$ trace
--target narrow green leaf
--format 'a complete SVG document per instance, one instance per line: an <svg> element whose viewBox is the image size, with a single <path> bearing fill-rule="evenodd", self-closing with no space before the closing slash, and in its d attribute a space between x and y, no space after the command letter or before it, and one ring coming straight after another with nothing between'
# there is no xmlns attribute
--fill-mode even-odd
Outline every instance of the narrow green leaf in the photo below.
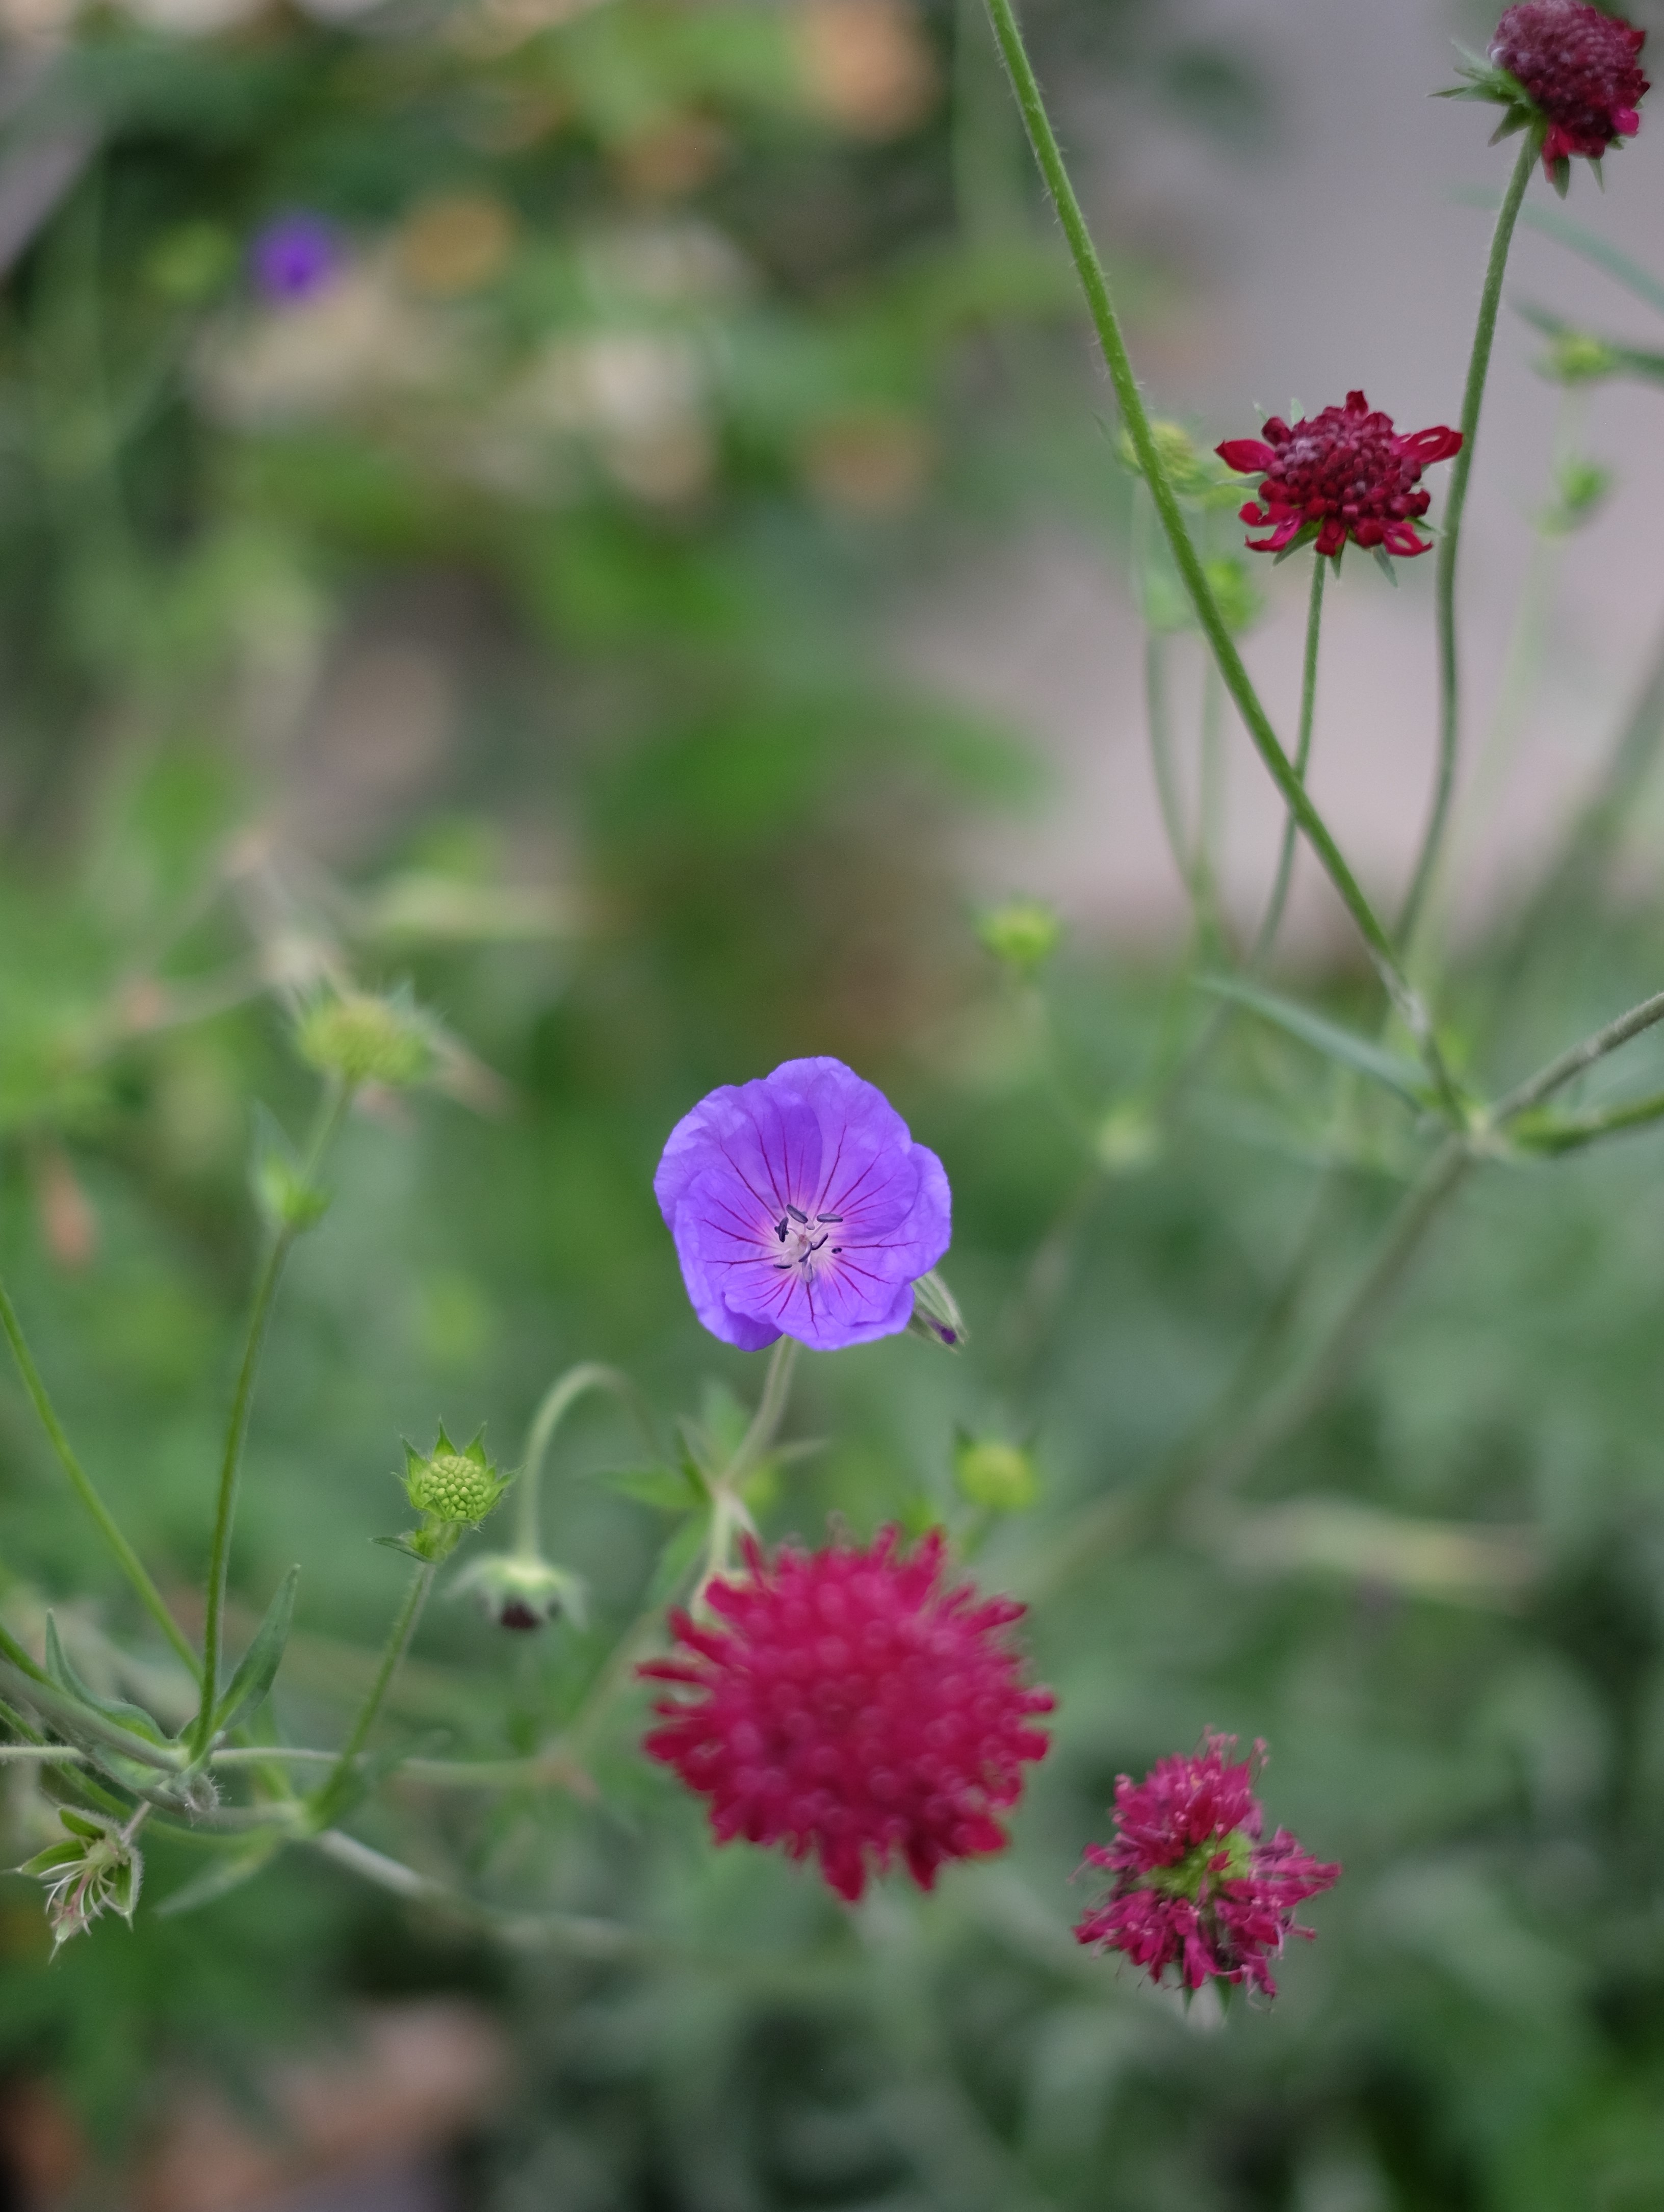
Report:
<svg viewBox="0 0 1664 2212"><path fill-rule="evenodd" d="M167 1745L167 1736L149 1712L124 1700L104 1698L93 1692L78 1675L62 1648L53 1615L49 1612L46 1616L44 1662L52 1681L70 1698L159 1747Z"/></svg>
<svg viewBox="0 0 1664 2212"><path fill-rule="evenodd" d="M49 1682L37 1682L0 1662L0 1679L8 1674L12 1677L14 1692L52 1722L67 1741L100 1757L106 1751L117 1752L146 1769L177 1772L179 1761L176 1749L159 1744L154 1737L143 1738L106 1717L104 1713Z"/></svg>
<svg viewBox="0 0 1664 2212"><path fill-rule="evenodd" d="M291 1568L273 1598L256 1634L228 1683L214 1717L214 1734L217 1736L228 1732L256 1709L269 1692L280 1664L291 1627L300 1569L298 1565Z"/></svg>
<svg viewBox="0 0 1664 2212"><path fill-rule="evenodd" d="M669 1539L658 1560L645 1601L650 1609L667 1602L698 1558L709 1533L710 1513L704 1510L691 1518Z"/></svg>
<svg viewBox="0 0 1664 2212"><path fill-rule="evenodd" d="M1330 1059L1380 1083L1419 1109L1433 1102L1420 1066L1331 1022L1307 1008L1252 984L1228 977L1199 977L1199 987L1246 1007Z"/></svg>
<svg viewBox="0 0 1664 2212"><path fill-rule="evenodd" d="M282 1839L272 1838L247 1848L212 1864L174 1890L154 1908L159 1917L181 1917L203 1907L240 1887L263 1871L282 1847Z"/></svg>
<svg viewBox="0 0 1664 2212"><path fill-rule="evenodd" d="M701 1492L689 1480L686 1469L671 1469L662 1465L600 1470L593 1478L620 1493L662 1511L676 1513L688 1512L701 1502Z"/></svg>

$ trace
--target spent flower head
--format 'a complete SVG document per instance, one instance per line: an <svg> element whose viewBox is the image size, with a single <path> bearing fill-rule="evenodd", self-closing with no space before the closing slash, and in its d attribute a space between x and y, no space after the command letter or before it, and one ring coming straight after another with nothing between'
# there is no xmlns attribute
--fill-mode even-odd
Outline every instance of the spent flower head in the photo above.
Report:
<svg viewBox="0 0 1664 2212"><path fill-rule="evenodd" d="M1639 105L1650 88L1638 62L1646 32L1586 0L1521 0L1503 14L1485 58L1468 57L1459 71L1466 82L1444 95L1494 102L1504 111L1495 137L1523 130L1533 133L1547 175L1563 196L1569 185L1570 160L1581 156L1597 165L1606 153L1640 131Z"/></svg>
<svg viewBox="0 0 1664 2212"><path fill-rule="evenodd" d="M1021 1656L1005 1632L1024 1608L1003 1596L983 1600L969 1583L944 1586L945 1537L933 1529L908 1557L891 1527L863 1548L839 1540L812 1553L786 1546L768 1559L752 1538L744 1539L745 1574L711 1583L708 1600L724 1626L705 1627L678 1611L671 1624L684 1651L640 1670L689 1694L662 1698L644 1747L707 1800L716 1838L781 1845L797 1861L813 1852L830 1887L853 1903L871 1874L898 1862L927 1890L944 1862L1001 1850L1008 1840L993 1814L1020 1796L1023 1765L1044 1756L1049 1741L1031 1722L1054 1704L1049 1692L1023 1685Z"/></svg>
<svg viewBox="0 0 1664 2212"><path fill-rule="evenodd" d="M488 1616L505 1629L521 1632L537 1630L556 1613L567 1615L579 1629L585 1626L586 1594L583 1581L575 1574L554 1565L537 1553L489 1553L471 1561L450 1583L451 1595L471 1593L482 1601Z"/></svg>
<svg viewBox="0 0 1664 2212"><path fill-rule="evenodd" d="M106 1910L115 1911L131 1925L143 1880L143 1858L131 1839L117 1824L100 1816L67 1807L59 1808L59 1819L65 1835L15 1869L46 1883L46 1914L54 1936L54 1949L88 1929Z"/></svg>
<svg viewBox="0 0 1664 2212"><path fill-rule="evenodd" d="M1281 1828L1266 1842L1254 1784L1265 1747L1257 1743L1250 1760L1235 1760L1236 1738L1209 1733L1197 1753L1163 1758L1141 1784L1123 1774L1116 1784L1114 1842L1086 1848L1084 1863L1114 1876L1110 1893L1082 1917L1074 1932L1080 1943L1121 1952L1160 1984L1170 1966L1190 1991L1212 1980L1228 1986L1248 1982L1271 1997L1276 1988L1266 1961L1279 1954L1289 1934L1312 1936L1293 1918L1299 1903L1333 1885L1340 1866L1318 1863Z"/></svg>
<svg viewBox="0 0 1664 2212"><path fill-rule="evenodd" d="M685 1285L699 1319L716 1337L746 1350L759 1349L787 1334L816 1349L841 1348L905 1331L914 1311L914 1285L944 1254L950 1238L950 1192L940 1160L918 1142L881 1092L835 1058L788 1060L764 1079L712 1091L671 1132L655 1176L654 1191L675 1242Z"/></svg>
<svg viewBox="0 0 1664 2212"><path fill-rule="evenodd" d="M1271 534L1248 543L1250 550L1284 555L1314 541L1319 556L1339 556L1349 539L1382 556L1413 556L1430 550L1413 527L1430 506L1430 494L1418 488L1424 469L1461 452L1462 434L1442 425L1400 436L1388 415L1370 409L1363 391L1353 390L1342 407L1332 406L1291 425L1275 416L1264 424L1261 440L1226 440L1217 449L1221 459L1238 472L1261 476L1257 498L1241 508L1241 520Z"/></svg>

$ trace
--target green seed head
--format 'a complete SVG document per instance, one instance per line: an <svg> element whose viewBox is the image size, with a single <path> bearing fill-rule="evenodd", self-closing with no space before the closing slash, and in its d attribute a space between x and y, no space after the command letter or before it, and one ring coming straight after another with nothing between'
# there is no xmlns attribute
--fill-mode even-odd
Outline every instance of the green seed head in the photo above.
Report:
<svg viewBox="0 0 1664 2212"><path fill-rule="evenodd" d="M435 1522L455 1526L475 1523L483 1519L495 1505L507 1486L489 1459L478 1437L461 1452L453 1446L441 1425L434 1453L424 1456L406 1444L405 1487L412 1506Z"/></svg>
<svg viewBox="0 0 1664 2212"><path fill-rule="evenodd" d="M421 1081L431 1070L434 1051L428 1031L414 1006L365 994L351 993L319 1001L302 1017L295 1039L301 1057L315 1067L354 1085L368 1082L404 1088Z"/></svg>

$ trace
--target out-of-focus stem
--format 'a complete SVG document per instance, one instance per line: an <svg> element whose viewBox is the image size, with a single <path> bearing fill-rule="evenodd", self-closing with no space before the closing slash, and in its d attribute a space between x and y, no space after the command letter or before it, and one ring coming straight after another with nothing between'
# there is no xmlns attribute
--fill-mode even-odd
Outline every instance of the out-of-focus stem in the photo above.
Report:
<svg viewBox="0 0 1664 2212"><path fill-rule="evenodd" d="M1151 428L1106 276L1064 163L1011 0L987 0L989 12L1033 149L1071 251L1130 440L1155 504L1175 562L1222 678L1257 750L1366 942L1394 998L1406 1009L1418 1012L1398 963L1392 944L1284 752L1235 645L1204 571ZM1412 1024L1419 1042L1429 1042L1424 1017Z"/></svg>
<svg viewBox="0 0 1664 2212"><path fill-rule="evenodd" d="M1436 557L1436 592L1437 616L1440 693L1439 746L1432 805L1397 929L1400 944L1410 945L1439 856L1452 797L1461 734L1461 681L1455 605L1455 586L1461 527L1509 252L1519 213L1541 150L1537 131L1527 131L1493 233L1464 392L1461 425L1463 442L1454 465Z"/></svg>
<svg viewBox="0 0 1664 2212"><path fill-rule="evenodd" d="M390 1631L374 1681L331 1772L314 1799L317 1821L323 1826L332 1820L350 1788L354 1765L364 1747L392 1682L407 1651L437 1573L434 1563L420 1562Z"/></svg>
<svg viewBox="0 0 1664 2212"><path fill-rule="evenodd" d="M1309 764L1314 733L1315 700L1327 563L1321 556L1315 556L1305 633L1300 716L1294 770L1303 785ZM1272 893L1250 955L1249 969L1257 970L1269 957L1280 927L1291 880L1297 828L1292 811L1285 823Z"/></svg>
<svg viewBox="0 0 1664 2212"><path fill-rule="evenodd" d="M1561 1054L1498 1101L1491 1110L1490 1119L1498 1126L1532 1109L1583 1073L1587 1068L1664 1019L1664 992L1645 1000Z"/></svg>
<svg viewBox="0 0 1664 2212"><path fill-rule="evenodd" d="M145 1608L194 1677L197 1672L197 1659L190 1642L172 1616L156 1586L82 1466L70 1444L33 1361L9 1297L0 1285L0 1321L29 1399L66 1476Z"/></svg>
<svg viewBox="0 0 1664 2212"><path fill-rule="evenodd" d="M518 1479L516 1503L516 1551L528 1559L539 1557L539 1519L542 1477L548 1450L561 1421L578 1399L592 1389L604 1389L616 1395L632 1411L635 1411L634 1389L626 1376L601 1364L587 1363L569 1370L551 1386L535 1413L527 1437L524 1465Z"/></svg>

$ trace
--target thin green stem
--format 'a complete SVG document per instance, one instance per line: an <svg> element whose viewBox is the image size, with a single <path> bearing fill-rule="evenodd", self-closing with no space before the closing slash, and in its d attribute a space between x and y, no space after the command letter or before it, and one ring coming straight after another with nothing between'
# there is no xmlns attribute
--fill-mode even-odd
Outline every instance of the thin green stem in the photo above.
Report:
<svg viewBox="0 0 1664 2212"><path fill-rule="evenodd" d="M799 1346L795 1339L782 1334L774 1346L757 1409L746 1432L721 1478L720 1486L733 1491L746 1479L773 1443L786 1407Z"/></svg>
<svg viewBox="0 0 1664 2212"><path fill-rule="evenodd" d="M1390 993L1401 1007L1420 1012L1400 971L1390 939L1297 775L1253 685L1212 591L1152 433L1107 280L1059 148L1011 0L987 0L988 9L1035 157L1063 228L1127 431L1175 561L1224 684L1260 757L1367 944ZM1424 1016L1412 1024L1419 1042L1426 1042Z"/></svg>
<svg viewBox="0 0 1664 2212"><path fill-rule="evenodd" d="M1294 770L1304 786L1312 746L1327 562L1323 556L1315 555L1305 634L1299 727ZM1259 969L1269 956L1279 931L1291 885L1297 825L1291 811L1285 823L1272 894L1248 962L1251 971Z"/></svg>
<svg viewBox="0 0 1664 2212"><path fill-rule="evenodd" d="M0 1285L0 1328L3 1329L27 1392L48 1439L75 1492L121 1567L133 1589L173 1650L196 1675L198 1662L188 1639L173 1618L155 1584L83 1468L70 1444L30 1352L9 1295Z"/></svg>
<svg viewBox="0 0 1664 2212"><path fill-rule="evenodd" d="M1533 1151L1558 1154L1582 1148L1606 1136L1651 1125L1664 1118L1664 1093L1655 1093L1624 1105L1577 1115L1547 1117L1539 1125L1516 1132L1519 1139Z"/></svg>
<svg viewBox="0 0 1664 2212"><path fill-rule="evenodd" d="M1493 233L1464 392L1461 425L1463 441L1453 469L1436 558L1436 591L1440 682L1440 724L1438 754L1432 805L1397 929L1400 943L1411 945L1438 859L1453 794L1461 733L1461 681L1455 592L1461 527L1493 346L1506 264L1519 214L1541 151L1538 133L1527 130Z"/></svg>
<svg viewBox="0 0 1664 2212"><path fill-rule="evenodd" d="M1194 908L1199 904L1199 891L1185 827L1183 806L1174 760L1167 689L1165 641L1157 632L1146 630L1145 653L1146 724L1161 815L1172 860Z"/></svg>
<svg viewBox="0 0 1664 2212"><path fill-rule="evenodd" d="M354 1768L373 1726L389 1688L406 1654L438 1571L434 1562L419 1563L390 1631L375 1679L330 1773L313 1799L317 1822L322 1826L333 1820L350 1790Z"/></svg>
<svg viewBox="0 0 1664 2212"><path fill-rule="evenodd" d="M542 1477L548 1451L558 1426L576 1401L591 1389L605 1389L616 1395L640 1418L633 1385L622 1372L594 1362L574 1366L555 1382L538 1407L528 1431L524 1463L517 1482L515 1551L531 1559L540 1556L539 1524Z"/></svg>
<svg viewBox="0 0 1664 2212"><path fill-rule="evenodd" d="M1664 1019L1664 992L1644 1000L1561 1054L1498 1101L1489 1115L1492 1124L1500 1125L1538 1105L1594 1064Z"/></svg>
<svg viewBox="0 0 1664 2212"><path fill-rule="evenodd" d="M257 1280L243 1353L235 1385L222 1458L206 1595L200 1705L191 1739L192 1759L204 1758L214 1735L230 1552L240 1473L255 1386L268 1323L287 1257L300 1231L300 1224L287 1220L273 1231ZM350 1103L351 1089L336 1079L327 1085L300 1174L301 1186L309 1188Z"/></svg>

